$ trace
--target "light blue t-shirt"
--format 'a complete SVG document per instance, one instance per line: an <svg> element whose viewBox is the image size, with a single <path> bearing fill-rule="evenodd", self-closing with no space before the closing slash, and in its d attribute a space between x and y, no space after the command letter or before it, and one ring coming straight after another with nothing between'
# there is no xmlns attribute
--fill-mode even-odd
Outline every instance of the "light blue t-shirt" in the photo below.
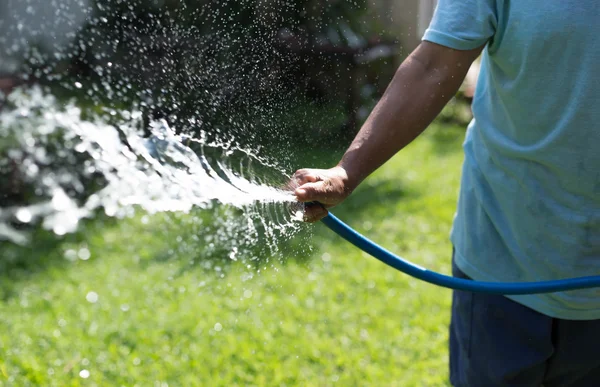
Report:
<svg viewBox="0 0 600 387"><path fill-rule="evenodd" d="M471 49L487 44L482 55L481 70L472 106L474 117L468 128L464 145L465 158L458 205L451 236L456 252L457 265L468 275L477 280L510 282L550 280L600 274L600 0L440 0L431 23L422 39L460 50ZM552 317L567 319L600 319L600 288L547 294L509 297L514 300Z"/></svg>

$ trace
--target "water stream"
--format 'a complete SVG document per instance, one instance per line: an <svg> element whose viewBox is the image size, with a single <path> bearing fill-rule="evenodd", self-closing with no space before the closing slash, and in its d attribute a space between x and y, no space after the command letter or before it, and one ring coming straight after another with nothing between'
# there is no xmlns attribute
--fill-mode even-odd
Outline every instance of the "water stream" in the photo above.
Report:
<svg viewBox="0 0 600 387"><path fill-rule="evenodd" d="M357 100L348 101L345 94L368 96L373 85L349 90L340 79L370 78L351 71L385 46L377 45L369 52L369 40L355 32L367 27L361 23L349 25L347 11L358 21L365 4L361 2L241 1L83 0L0 0L0 242L35 247L34 234L41 227L59 237L80 231L82 222L93 221L101 215L116 218L162 213L187 213L218 208L236 209L230 218L214 220L220 226L214 232L233 257L240 255L240 235L250 244L265 245L273 252L281 240L291 239L303 227L301 206L286 187L294 169L299 167L295 151L322 163L331 155L318 155L309 148L313 141L329 141L350 132Z"/></svg>
<svg viewBox="0 0 600 387"><path fill-rule="evenodd" d="M29 225L40 225L59 236L76 231L81 221L94 217L99 210L111 217L128 217L139 211L151 214L162 212L189 212L195 208L208 208L216 204L239 208L243 216L230 220L228 230L243 227L246 234L260 238L255 223L264 230L262 235L274 249L281 235L289 236L299 229L302 210L291 191L285 188L288 177L284 171L249 149L245 149L228 142L209 141L201 130L198 137L177 133L165 120L152 121L149 125L150 135L144 134L143 114L139 111L110 111L106 114L97 114L84 111L73 102L63 104L40 87L14 90L7 98L7 105L0 115L0 150L5 191L14 190L16 199L4 198L0 204L0 238L21 244L30 242ZM235 257L238 248L232 243L230 256Z"/></svg>

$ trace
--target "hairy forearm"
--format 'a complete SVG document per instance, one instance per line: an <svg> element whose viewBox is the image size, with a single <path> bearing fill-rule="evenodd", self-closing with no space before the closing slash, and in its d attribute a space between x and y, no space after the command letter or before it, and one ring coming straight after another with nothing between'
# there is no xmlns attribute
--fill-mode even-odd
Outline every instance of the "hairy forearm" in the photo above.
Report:
<svg viewBox="0 0 600 387"><path fill-rule="evenodd" d="M477 52L436 55L439 48L423 45L418 48L401 64L386 91L351 144L338 165L347 170L350 188L354 188L364 179L423 132L457 91L461 84L472 61L477 56Z"/></svg>

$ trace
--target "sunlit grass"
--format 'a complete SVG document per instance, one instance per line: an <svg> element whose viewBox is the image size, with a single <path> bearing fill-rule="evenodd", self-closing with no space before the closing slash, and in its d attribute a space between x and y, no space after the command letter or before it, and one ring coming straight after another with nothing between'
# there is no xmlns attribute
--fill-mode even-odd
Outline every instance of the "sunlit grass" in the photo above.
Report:
<svg viewBox="0 0 600 387"><path fill-rule="evenodd" d="M155 217L145 224L138 220L92 224L82 234L56 246L38 241L30 251L20 250L19 260L36 259L36 263L11 268L3 277L0 292L0 385L197 386L447 386L447 326L449 321L450 291L411 279L350 246L320 224L313 226L312 248L295 253L310 259L262 259L258 267L241 262L203 261L202 249L195 249L188 232L172 217ZM344 221L391 250L429 268L446 273L450 271L451 246L448 238L456 199L462 154L460 147L464 133L460 128L435 126L365 182L348 201L333 211ZM82 252L84 259L88 250L90 259L69 261L65 257Z"/></svg>

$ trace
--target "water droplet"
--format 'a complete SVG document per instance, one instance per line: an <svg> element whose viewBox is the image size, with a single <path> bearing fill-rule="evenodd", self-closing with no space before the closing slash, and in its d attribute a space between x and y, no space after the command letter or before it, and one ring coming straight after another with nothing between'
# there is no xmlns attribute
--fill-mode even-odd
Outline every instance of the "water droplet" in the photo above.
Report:
<svg viewBox="0 0 600 387"><path fill-rule="evenodd" d="M77 89L81 89L82 88L82 84L79 82L75 82L74 84Z"/></svg>
<svg viewBox="0 0 600 387"><path fill-rule="evenodd" d="M61 236L66 234L67 233L67 229L63 226L58 224L56 225L54 225L53 230L56 235Z"/></svg>
<svg viewBox="0 0 600 387"><path fill-rule="evenodd" d="M70 261L74 261L77 259L78 255L76 251L72 249L69 249L65 251L64 255L65 259L66 259Z"/></svg>
<svg viewBox="0 0 600 387"><path fill-rule="evenodd" d="M222 324L218 323L217 322L214 326L214 330L218 332L219 332L223 329Z"/></svg>
<svg viewBox="0 0 600 387"><path fill-rule="evenodd" d="M23 223L28 223L32 220L32 216L31 212L27 209L26 208L22 208L17 211L15 215L18 220Z"/></svg>
<svg viewBox="0 0 600 387"><path fill-rule="evenodd" d="M91 254L88 248L84 247L78 250L78 257L82 260L88 260L91 256Z"/></svg>
<svg viewBox="0 0 600 387"><path fill-rule="evenodd" d="M253 293L252 292L251 290L245 290L244 293L244 297L247 298L251 298Z"/></svg>
<svg viewBox="0 0 600 387"><path fill-rule="evenodd" d="M86 300L91 303L95 303L97 302L99 297L98 294L92 291L89 291L86 296Z"/></svg>
<svg viewBox="0 0 600 387"><path fill-rule="evenodd" d="M79 372L79 376L84 379L85 379L89 378L90 374L90 372L88 370L84 369Z"/></svg>
<svg viewBox="0 0 600 387"><path fill-rule="evenodd" d="M55 210L60 211L64 210L68 208L71 201L70 199L65 193L62 189L55 189L53 193L52 202L52 204Z"/></svg>

